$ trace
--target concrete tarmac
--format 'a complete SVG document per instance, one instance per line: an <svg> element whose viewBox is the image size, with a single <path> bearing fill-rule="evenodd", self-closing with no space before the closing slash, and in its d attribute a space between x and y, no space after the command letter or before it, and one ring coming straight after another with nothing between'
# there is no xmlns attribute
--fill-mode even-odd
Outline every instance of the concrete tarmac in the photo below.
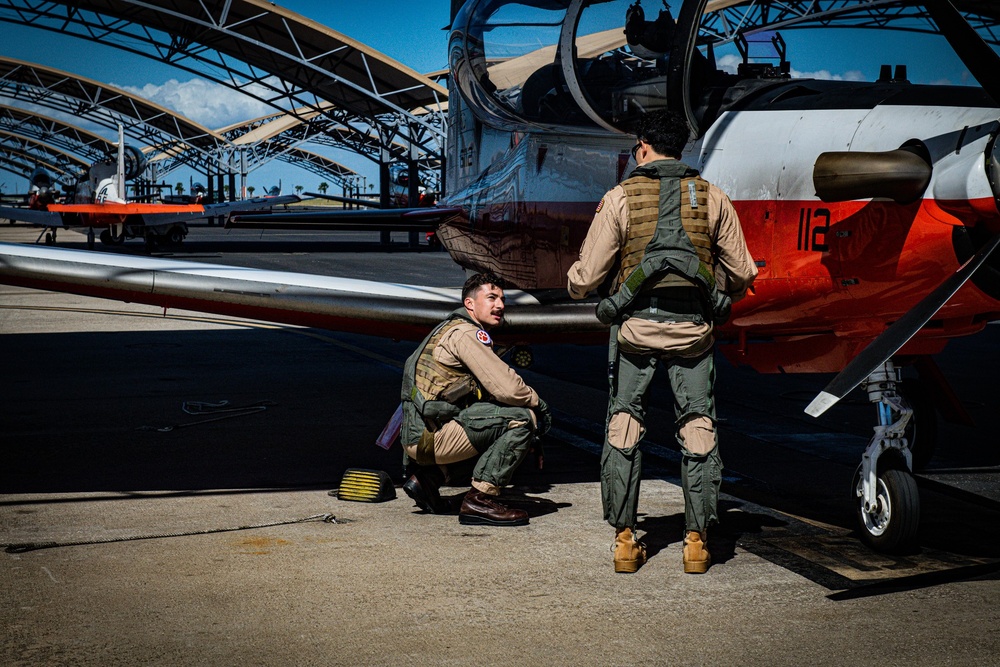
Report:
<svg viewBox="0 0 1000 667"><path fill-rule="evenodd" d="M2 464L0 484L0 631L1 665L649 665L673 662L695 665L980 665L997 663L1000 614L1000 513L990 502L999 458L990 418L997 413L995 325L979 336L952 343L939 362L980 427L938 424L942 442L927 477L946 485L955 477L984 476L969 498L921 483L922 515L919 551L896 558L875 553L858 543L847 488L870 432L873 409L859 397L813 421L800 411L828 377L770 377L718 364L723 457L727 465L721 524L711 535L714 565L705 576L683 575L681 568L682 503L666 384L657 387L650 418L639 525L650 561L634 575L614 574L611 563L612 529L601 520L598 457L606 398L601 347L541 345L526 379L556 408L556 426L546 439L543 470L528 460L517 473L507 498L530 512L531 525L515 528L462 527L455 516L424 515L404 494L379 504L342 501L331 495L348 467L384 470L399 483L401 453L372 444L397 403L401 364L415 344L287 327L0 286ZM214 228L195 228L179 255L211 262L449 285L463 278L445 254L376 245L377 235L231 235ZM0 226L0 240L34 241L36 229ZM63 234L59 244L82 248L82 237ZM119 251L142 253L134 241Z"/></svg>

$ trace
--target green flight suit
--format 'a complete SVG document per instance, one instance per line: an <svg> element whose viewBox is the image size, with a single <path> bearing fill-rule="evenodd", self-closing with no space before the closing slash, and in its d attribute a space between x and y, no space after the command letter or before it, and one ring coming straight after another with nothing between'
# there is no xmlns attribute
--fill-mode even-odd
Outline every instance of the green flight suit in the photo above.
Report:
<svg viewBox="0 0 1000 667"><path fill-rule="evenodd" d="M536 429L531 408L502 405L483 394L480 386L454 403L443 400L440 392L426 397L418 387L417 374L422 354L429 369L424 371L436 376L446 371L434 363L426 361L434 351L427 348L441 338L437 335L456 320L463 320L480 326L466 314L464 307L455 311L428 335L407 361L404 368L401 396L404 410L404 418L401 434L404 444L418 443L416 462L420 465L434 464L433 445L435 431L446 423L453 420L459 423L479 456L472 474L472 478L500 487L507 485L516 469L524 459L533 441ZM471 376L468 370L452 370L448 376L430 384L440 387L457 377L459 381Z"/></svg>
<svg viewBox="0 0 1000 667"><path fill-rule="evenodd" d="M690 196L693 209L697 209L694 192L697 184L687 187L698 174L681 162L660 162L636 169L631 176L659 180L657 223L639 264L619 282L619 290L599 306L598 317L611 323L609 354L610 395L606 431L616 413L627 412L643 425L645 418L647 393L658 365L665 365L674 397L675 420L679 428L690 416L706 416L712 421L715 444L709 453L697 455L687 449L680 434L686 530L704 531L717 520L717 506L723 466L719 455L714 398L715 367L711 346L690 357L652 350L623 349L617 338L621 321L632 316L662 322L705 322L725 320L729 307L729 298L716 290L708 252L691 244L694 232L682 223L682 218L690 214L690 208L682 212ZM617 529L636 528L642 457L638 445L623 449L612 445L606 435L601 462L602 498L605 520Z"/></svg>

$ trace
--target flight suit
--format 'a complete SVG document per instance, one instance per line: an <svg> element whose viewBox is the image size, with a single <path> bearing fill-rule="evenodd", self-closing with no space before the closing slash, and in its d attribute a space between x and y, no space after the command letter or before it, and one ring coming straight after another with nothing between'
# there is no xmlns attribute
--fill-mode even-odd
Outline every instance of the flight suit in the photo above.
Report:
<svg viewBox="0 0 1000 667"><path fill-rule="evenodd" d="M404 411L401 437L406 455L420 465L445 465L479 457L472 474L474 488L483 493L497 495L527 454L536 431L535 409L539 409L539 396L494 352L492 338L469 316L464 308L459 308L435 329L409 358L405 366L402 393ZM448 402L448 389L469 381L470 392Z"/></svg>
<svg viewBox="0 0 1000 667"><path fill-rule="evenodd" d="M678 440L681 446L686 530L702 533L717 519L717 506L722 467L715 425L713 335L713 313L708 300L686 298L698 293L693 284L686 294L666 287L662 294L682 294L681 298L655 298L656 290L640 289L638 297L612 323L609 350L610 396L602 461L602 496L605 518L615 529L635 528L641 471L641 453L637 445L645 433L644 419L649 386L658 365L664 365L673 391ZM598 286L626 251L630 238L630 205L624 184L610 190L599 204L578 260L568 271L568 291L573 298L582 298ZM707 208L703 232L710 241L708 256L716 289L734 301L743 296L757 274L731 201L718 187L701 181L706 186L702 206ZM639 168L647 174L658 169L679 176L697 174L675 160L659 160ZM619 288L627 276L619 276Z"/></svg>

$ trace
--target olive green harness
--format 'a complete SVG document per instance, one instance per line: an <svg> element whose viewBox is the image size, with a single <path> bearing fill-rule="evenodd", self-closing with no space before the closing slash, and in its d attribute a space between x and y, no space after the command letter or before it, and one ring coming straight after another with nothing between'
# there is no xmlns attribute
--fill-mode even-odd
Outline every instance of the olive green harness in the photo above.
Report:
<svg viewBox="0 0 1000 667"><path fill-rule="evenodd" d="M661 322L677 321L722 322L728 315L730 302L728 297L718 291L715 284L713 246L708 217L708 183L687 165L673 160L661 160L635 169L623 185L629 210L629 227L613 295L599 303L597 317L604 323L619 322L630 314Z"/></svg>
<svg viewBox="0 0 1000 667"><path fill-rule="evenodd" d="M404 366L401 396L404 417L400 440L405 444L415 444L426 438L425 433L432 433L445 423L451 420L472 401L483 397L483 393L474 377L468 370L449 367L437 361L433 355L434 350L447 332L464 321L479 326L467 313L463 307L453 312L427 336L418 348L407 360Z"/></svg>

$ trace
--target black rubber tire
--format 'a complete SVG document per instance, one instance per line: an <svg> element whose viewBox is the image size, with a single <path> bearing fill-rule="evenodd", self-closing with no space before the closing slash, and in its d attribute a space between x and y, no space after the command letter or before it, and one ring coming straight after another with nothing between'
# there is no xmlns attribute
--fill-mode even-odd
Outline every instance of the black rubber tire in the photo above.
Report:
<svg viewBox="0 0 1000 667"><path fill-rule="evenodd" d="M860 465L854 477L853 490L859 529L863 541L875 551L894 554L911 552L916 545L920 516L920 503L919 492L914 477L908 472L897 467L888 467L877 474L878 493L879 503L876 512L869 514L864 511L860 483Z"/></svg>
<svg viewBox="0 0 1000 667"><path fill-rule="evenodd" d="M183 231L178 225L170 228L166 235L166 240L169 245L175 245L173 246L181 245L185 236Z"/></svg>

